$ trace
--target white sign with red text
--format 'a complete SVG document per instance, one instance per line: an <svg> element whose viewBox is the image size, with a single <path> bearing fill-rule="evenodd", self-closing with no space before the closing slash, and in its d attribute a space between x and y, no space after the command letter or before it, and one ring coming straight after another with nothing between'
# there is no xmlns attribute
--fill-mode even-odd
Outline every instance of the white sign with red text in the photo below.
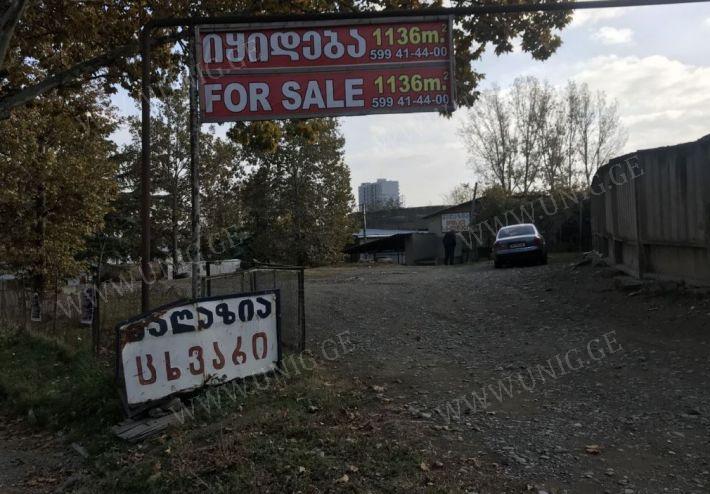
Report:
<svg viewBox="0 0 710 494"><path fill-rule="evenodd" d="M271 372L280 364L279 317L278 291L264 292L200 299L196 302L164 307L119 325L118 330L119 353L125 387L126 401L131 406L163 398L174 393L190 390L206 385L219 384L235 379Z"/></svg>
<svg viewBox="0 0 710 494"><path fill-rule="evenodd" d="M461 213L454 213L442 214L441 218L442 224L442 232L446 232L452 230L458 232L466 231L469 229L470 219L470 212L463 212Z"/></svg>

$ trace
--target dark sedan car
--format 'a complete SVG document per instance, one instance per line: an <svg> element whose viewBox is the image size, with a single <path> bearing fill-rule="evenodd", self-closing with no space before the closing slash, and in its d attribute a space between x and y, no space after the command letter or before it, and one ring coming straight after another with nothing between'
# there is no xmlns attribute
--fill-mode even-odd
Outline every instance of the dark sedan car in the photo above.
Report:
<svg viewBox="0 0 710 494"><path fill-rule="evenodd" d="M493 248L493 256L495 268L499 268L505 263L517 261L530 260L536 261L541 264L547 264L547 253L545 240L533 224L519 224L501 228L498 232Z"/></svg>

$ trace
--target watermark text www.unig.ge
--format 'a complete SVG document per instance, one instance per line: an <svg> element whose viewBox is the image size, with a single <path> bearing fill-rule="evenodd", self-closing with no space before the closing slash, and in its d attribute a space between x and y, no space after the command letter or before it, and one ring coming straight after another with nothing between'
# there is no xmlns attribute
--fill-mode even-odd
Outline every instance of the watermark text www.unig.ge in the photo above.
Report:
<svg viewBox="0 0 710 494"><path fill-rule="evenodd" d="M465 415L487 410L496 403L500 403L522 393L533 393L539 385L543 385L549 381L553 381L596 364L614 354L623 351L623 347L616 341L616 331L610 331L597 338L589 340L586 345L572 348L565 352L559 353L548 359L542 364L527 366L525 372L512 373L503 378L499 379L495 382L479 388L436 407L435 411L447 423L460 420Z"/></svg>

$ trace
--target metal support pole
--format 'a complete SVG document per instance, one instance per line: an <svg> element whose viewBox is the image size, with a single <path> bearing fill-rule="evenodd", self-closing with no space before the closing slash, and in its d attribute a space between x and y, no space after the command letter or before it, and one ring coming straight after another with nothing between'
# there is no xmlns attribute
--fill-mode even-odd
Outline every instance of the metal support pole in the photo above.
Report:
<svg viewBox="0 0 710 494"><path fill-rule="evenodd" d="M205 289L204 295L209 296L207 297L212 296L211 281L211 263L208 261L205 262L206 268L206 282L204 285L204 291Z"/></svg>
<svg viewBox="0 0 710 494"><path fill-rule="evenodd" d="M146 28L162 28L166 27L263 22L283 22L319 20L364 19L395 17L421 17L450 15L459 17L492 14L503 14L537 12L572 11L586 9L622 8L645 6L668 5L700 3L705 3L709 0L582 0L578 1L564 1L548 3L537 3L529 2L514 4L507 3L491 4L482 4L460 7L437 7L422 9L405 9L377 10L361 12L338 12L295 15L291 14L269 15L238 15L211 17L184 17L155 19L148 22Z"/></svg>
<svg viewBox="0 0 710 494"><path fill-rule="evenodd" d="M304 268L301 267L298 273L298 310L299 324L301 332L301 336L299 344L299 351L303 353L306 349L306 326L305 303L305 275Z"/></svg>
<svg viewBox="0 0 710 494"><path fill-rule="evenodd" d="M151 204L150 190L151 186L151 154L150 129L151 125L150 116L151 112L150 93L150 27L146 27L141 32L142 62L142 142L140 179L141 185L141 220L142 228L141 251L141 306L142 312L147 312L150 308L149 280L153 278L150 267L151 239L150 210Z"/></svg>
<svg viewBox="0 0 710 494"><path fill-rule="evenodd" d="M367 242L367 206L364 202L362 206L363 210L363 242Z"/></svg>
<svg viewBox="0 0 710 494"><path fill-rule="evenodd" d="M189 54L190 62L189 66L190 124L190 147L192 206L191 218L192 238L192 299L200 298L200 266L201 262L200 239L200 157L199 138L200 124L198 108L198 81L196 65L196 42L194 36L194 29L191 29L191 34L189 38Z"/></svg>

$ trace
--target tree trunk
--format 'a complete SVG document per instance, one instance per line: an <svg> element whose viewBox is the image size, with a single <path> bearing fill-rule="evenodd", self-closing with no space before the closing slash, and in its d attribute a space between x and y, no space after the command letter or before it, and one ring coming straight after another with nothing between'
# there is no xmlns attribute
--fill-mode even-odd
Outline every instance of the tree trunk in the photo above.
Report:
<svg viewBox="0 0 710 494"><path fill-rule="evenodd" d="M16 27L19 21L24 14L29 4L29 0L11 0L7 1L3 1L1 5L3 13L0 19L0 73L4 66L4 62Z"/></svg>

